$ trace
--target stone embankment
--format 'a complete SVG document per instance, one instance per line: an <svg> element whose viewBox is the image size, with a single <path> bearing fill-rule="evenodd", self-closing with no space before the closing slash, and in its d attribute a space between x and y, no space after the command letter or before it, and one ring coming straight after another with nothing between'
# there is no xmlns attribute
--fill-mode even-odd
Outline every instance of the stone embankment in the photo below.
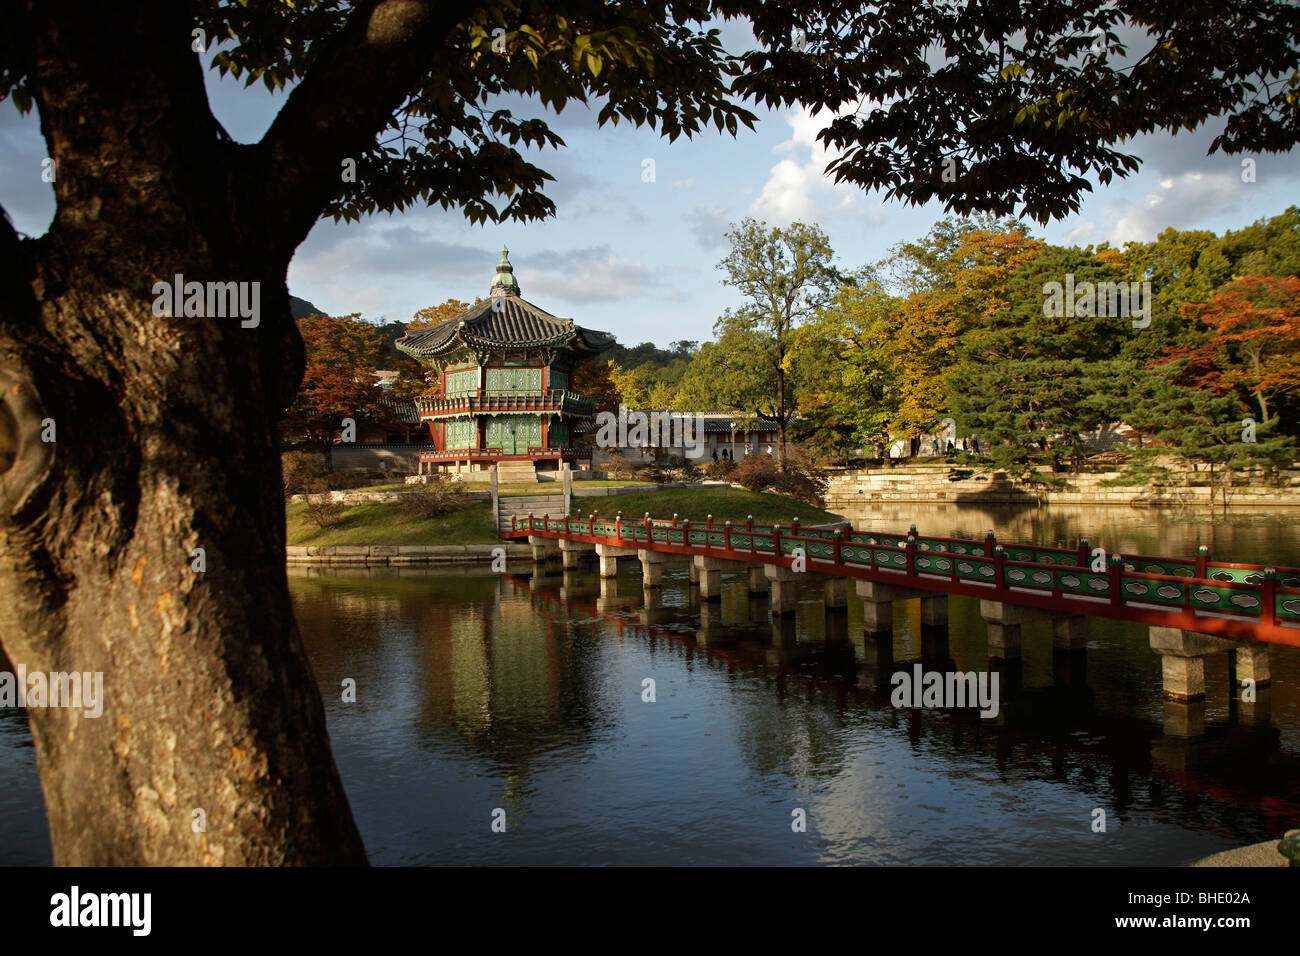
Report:
<svg viewBox="0 0 1300 956"><path fill-rule="evenodd" d="M827 509L838 512L874 502L950 502L960 504L1026 504L1179 505L1208 508L1212 502L1208 473L1192 473L1190 485L1153 495L1150 489L1139 486L1104 486L1101 482L1118 477L1119 471L1063 475L1065 486L1060 488L1009 479L1005 474L977 474L971 466L938 464L870 469L831 476L827 497ZM1247 485L1232 487L1229 497L1229 507L1276 506L1300 506L1300 471L1285 472L1279 486ZM1221 504L1220 491L1213 496L1216 506Z"/></svg>
<svg viewBox="0 0 1300 956"><path fill-rule="evenodd" d="M391 566L395 567L472 562L491 562L499 550L503 550L507 558L531 557L529 545L503 541L499 544L406 546L402 545L330 545L288 546L285 551L288 566L303 565L352 566Z"/></svg>

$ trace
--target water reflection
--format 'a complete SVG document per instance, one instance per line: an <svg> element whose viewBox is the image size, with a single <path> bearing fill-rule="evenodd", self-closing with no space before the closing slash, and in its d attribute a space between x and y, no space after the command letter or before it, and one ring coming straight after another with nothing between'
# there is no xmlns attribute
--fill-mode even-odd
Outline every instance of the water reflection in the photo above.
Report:
<svg viewBox="0 0 1300 956"><path fill-rule="evenodd" d="M325 699L336 758L374 863L564 863L1172 864L1277 835L1300 819L1300 650L1275 648L1271 684L1252 705L1236 699L1227 655L1206 659L1207 700L1177 705L1162 698L1161 665L1142 626L1093 618L1084 651L1056 651L1049 621L1025 624L1020 659L989 663L987 633L976 602L952 597L946 628L922 625L919 600L894 602L888 633L865 635L862 603L851 590L846 609L826 610L818 580L801 581L796 615L772 618L765 595L752 593L745 573L724 573L721 601L701 603L682 563L665 568L663 588L644 590L636 562L625 562L617 579L600 579L593 563L569 571L526 563L495 576L483 568L290 573L295 609ZM995 530L1003 540L1068 544L1082 534L1112 550L1189 555L1204 541L1220 559L1300 566L1300 527L1290 518L1170 522L1146 510L1055 508L882 510L857 516L860 528L899 529L915 522L926 535ZM31 746L22 714L0 714L0 863L49 863L49 850ZM992 721L971 711L899 710L890 704L892 674L917 663L934 670L998 670L1000 710ZM1092 810L1107 810L1107 833L1091 832ZM790 829L794 809L807 812L807 833ZM642 701L645 678L655 680L656 702ZM356 680L356 703L344 703L341 687ZM505 810L506 833L490 829L497 809Z"/></svg>
<svg viewBox="0 0 1300 956"><path fill-rule="evenodd" d="M743 573L724 573L721 601L700 602L682 564L666 568L661 589L643 590L636 562L625 562L617 579L599 579L594 562L573 570L523 564L506 575L425 573L399 583L314 575L292 583L321 682L342 671L332 643L318 641L309 623L318 614L350 633L351 660L368 670L402 665L392 646L358 662L356 631L394 618L372 606L358 619L345 602L378 585L380 606L396 600L399 630L386 641L418 650L412 671L375 671L366 681L399 697L408 681L418 683L419 705L406 722L393 712L376 719L331 702L331 728L343 775L375 862L466 863L948 863L1171 864L1278 834L1300 819L1299 652L1275 649L1272 686L1250 705L1231 699L1227 655L1207 660L1207 700L1177 705L1162 699L1161 666L1141 626L1093 618L1084 650L1054 650L1050 621L1025 624L1021 659L989 664L986 632L975 601L952 598L947 627L922 626L918 600L895 602L891 632L864 636L861 601L827 611L818 580L801 581L796 615L774 619ZM932 670L998 670L1000 710L991 721L970 710L898 710L890 704L892 673L919 663ZM1296 564L1297 535L1249 523L1215 531L1223 558ZM1139 522L1104 540L1126 550L1180 553L1198 541L1194 527L1153 539ZM378 789L365 771L370 747L384 750L389 786ZM993 525L1008 538L1043 541L1042 525ZM491 808L505 807L511 828L494 836L487 825ZM808 833L791 832L790 813L807 810ZM1090 830L1096 806L1109 814L1106 834ZM394 827L392 803L418 808ZM656 680L656 703L641 700L646 677Z"/></svg>

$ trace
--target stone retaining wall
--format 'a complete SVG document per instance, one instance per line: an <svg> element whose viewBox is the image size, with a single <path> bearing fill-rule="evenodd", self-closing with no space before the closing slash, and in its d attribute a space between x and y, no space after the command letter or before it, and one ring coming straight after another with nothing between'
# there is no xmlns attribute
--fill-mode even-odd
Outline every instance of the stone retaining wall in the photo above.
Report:
<svg viewBox="0 0 1300 956"><path fill-rule="evenodd" d="M492 561L496 548L502 548L508 558L531 557L531 548L525 544L504 541L497 545L453 545L431 546L367 545L302 546L286 546L286 560L288 565L369 566L409 566L446 563L481 562Z"/></svg>
<svg viewBox="0 0 1300 956"><path fill-rule="evenodd" d="M1059 490L1039 485L1011 481L1004 477L976 476L956 481L948 480L946 467L936 466L907 472L875 470L831 476L826 497L828 509L834 511L880 501L943 501L974 504L1015 504L1033 502L1048 504L1172 505L1183 504L1208 508L1211 503L1211 488L1206 484L1180 489L1161 500L1153 499L1148 489L1141 486L1102 486L1101 482L1118 476L1118 472L1066 475L1067 486ZM1300 506L1300 472L1286 472L1280 487L1246 485L1230 489L1229 507L1266 506ZM1198 473L1192 476L1194 480L1209 478ZM1221 499L1215 496L1215 507L1221 506Z"/></svg>

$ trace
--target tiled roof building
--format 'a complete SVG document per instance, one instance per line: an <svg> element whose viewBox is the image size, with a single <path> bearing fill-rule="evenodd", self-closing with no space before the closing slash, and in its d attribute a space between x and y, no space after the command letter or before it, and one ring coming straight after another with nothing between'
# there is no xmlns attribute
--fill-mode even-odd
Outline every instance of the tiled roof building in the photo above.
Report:
<svg viewBox="0 0 1300 956"><path fill-rule="evenodd" d="M415 400L421 420L428 422L437 451L421 454L421 471L452 470L464 473L485 469L498 462L508 464L518 478L538 467L559 467L560 463L590 456L572 447L573 426L592 418L593 402L569 388L573 372L579 364L615 343L612 335L578 326L572 319L559 318L522 298L505 246L486 300L434 326L410 332L397 342L397 348L438 371L443 388L440 396Z"/></svg>

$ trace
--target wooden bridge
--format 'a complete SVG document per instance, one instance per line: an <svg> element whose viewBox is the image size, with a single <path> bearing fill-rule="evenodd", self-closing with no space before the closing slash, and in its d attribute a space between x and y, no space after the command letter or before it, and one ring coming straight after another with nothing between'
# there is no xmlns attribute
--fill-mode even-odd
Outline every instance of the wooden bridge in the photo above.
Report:
<svg viewBox="0 0 1300 956"><path fill-rule="evenodd" d="M864 602L864 626L869 633L890 630L893 601L920 598L923 625L946 625L949 594L978 599L988 629L990 658L1019 658L1021 625L1034 620L1052 620L1055 648L1067 651L1085 648L1087 618L1094 615L1148 624L1152 649L1162 656L1165 694L1180 701L1204 697L1204 656L1221 652L1234 653L1237 677L1269 683L1269 644L1300 646L1300 569L1212 561L1204 545L1194 559L1100 552L1083 539L1076 549L998 543L990 530L982 541L907 533L857 532L846 526L801 528L797 520L789 526L690 520L610 517L578 514L570 517L516 516L504 537L527 538L539 562L558 551L567 567L576 567L583 551L596 550L602 577L616 577L618 557L638 557L644 588L660 586L664 562L686 557L703 601L719 598L722 571L748 571L750 591L767 590L773 615L793 613L797 574L824 577L826 607L845 607L847 581L853 579Z"/></svg>

